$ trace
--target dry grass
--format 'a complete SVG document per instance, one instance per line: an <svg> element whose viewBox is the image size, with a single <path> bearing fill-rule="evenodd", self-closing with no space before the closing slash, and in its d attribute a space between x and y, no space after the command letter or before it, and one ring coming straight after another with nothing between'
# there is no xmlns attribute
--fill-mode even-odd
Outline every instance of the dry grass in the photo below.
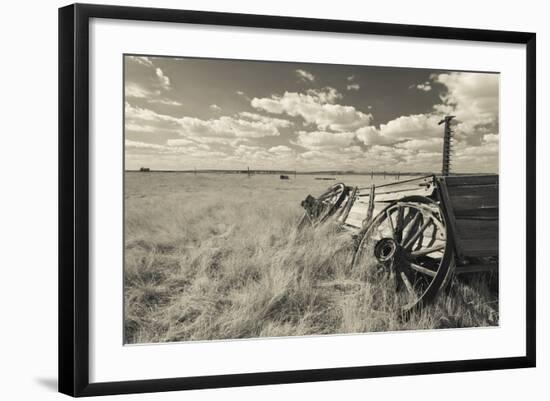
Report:
<svg viewBox="0 0 550 401"><path fill-rule="evenodd" d="M454 281L447 295L442 296L433 304L405 319L398 314L391 283L382 279L373 280L366 272L350 271L349 236L328 225L318 230L296 233L296 222L301 212L299 202L308 193L317 194L330 184L305 176L285 182L273 176L203 175L165 173L126 173L125 205L125 342L132 343L246 338L269 336L286 336L498 325L498 299L495 276L474 275L467 281ZM365 178L347 177L345 183L359 179L365 185Z"/></svg>

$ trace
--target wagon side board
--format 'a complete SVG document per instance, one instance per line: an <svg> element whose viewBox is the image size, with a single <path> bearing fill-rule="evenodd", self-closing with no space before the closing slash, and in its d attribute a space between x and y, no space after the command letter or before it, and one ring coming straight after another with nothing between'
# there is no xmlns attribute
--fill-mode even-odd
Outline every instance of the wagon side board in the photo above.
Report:
<svg viewBox="0 0 550 401"><path fill-rule="evenodd" d="M359 187L354 195L353 204L345 218L341 220L345 225L345 227L353 231L357 231L363 228L369 215L369 207L371 204L371 198L374 199L371 212L371 217L375 216L388 206L389 203L410 196L417 196L430 197L434 191L434 175L411 179L374 187Z"/></svg>
<svg viewBox="0 0 550 401"><path fill-rule="evenodd" d="M438 177L439 191L448 222L454 237L456 254L460 259L467 257L481 257L498 256L499 217L498 204L498 175L479 175L474 176L454 176Z"/></svg>

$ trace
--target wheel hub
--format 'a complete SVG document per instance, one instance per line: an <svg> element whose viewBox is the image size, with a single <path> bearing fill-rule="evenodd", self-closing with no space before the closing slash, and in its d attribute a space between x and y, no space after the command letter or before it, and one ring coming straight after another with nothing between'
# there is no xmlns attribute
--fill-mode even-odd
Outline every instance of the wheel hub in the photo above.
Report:
<svg viewBox="0 0 550 401"><path fill-rule="evenodd" d="M397 252L398 246L397 242L392 238L384 238L376 243L374 250L374 254L378 261L383 263L388 261L394 258Z"/></svg>

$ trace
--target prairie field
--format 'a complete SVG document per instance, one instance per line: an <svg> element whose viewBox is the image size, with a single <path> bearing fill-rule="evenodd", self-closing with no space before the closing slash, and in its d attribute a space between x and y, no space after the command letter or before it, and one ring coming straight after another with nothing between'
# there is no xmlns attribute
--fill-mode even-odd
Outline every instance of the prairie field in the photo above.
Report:
<svg viewBox="0 0 550 401"><path fill-rule="evenodd" d="M367 270L353 271L350 266L351 248L350 235L329 224L316 229L296 230L297 222L304 211L299 204L309 194L318 195L335 182L365 186L372 184L369 176L337 176L335 181L321 181L310 175L290 176L290 180L280 180L278 175L212 174L127 172L125 176L125 256L124 279L125 315L125 343L145 343L266 337L491 326L498 325L498 279L496 275L476 274L454 278L447 292L439 296L435 302L403 318L395 301L393 286L389 279L374 279ZM395 178L389 176L385 179L375 176L376 184L389 183Z"/></svg>

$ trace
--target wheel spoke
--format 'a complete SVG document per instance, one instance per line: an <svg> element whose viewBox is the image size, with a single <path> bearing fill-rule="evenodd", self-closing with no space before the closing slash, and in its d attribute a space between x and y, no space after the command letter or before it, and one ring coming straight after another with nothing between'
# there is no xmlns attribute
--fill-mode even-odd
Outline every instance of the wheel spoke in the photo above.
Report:
<svg viewBox="0 0 550 401"><path fill-rule="evenodd" d="M445 244L443 244L436 246L422 249L411 252L411 256L420 256L429 254L437 251L442 250L445 248Z"/></svg>
<svg viewBox="0 0 550 401"><path fill-rule="evenodd" d="M389 275L395 280L396 288L399 293L397 300L402 310L409 310L420 303L428 302L436 296L438 291L443 285L439 277L447 277L452 267L449 261L453 252L452 246L447 246L448 229L438 204L429 199L411 197L392 203L381 211L366 228L365 236L361 241L360 250L357 254L362 260L355 260L353 267L363 263L369 269L373 268L373 262L379 261L379 265L375 270Z"/></svg>
<svg viewBox="0 0 550 401"><path fill-rule="evenodd" d="M403 243L408 243L411 237L414 233L416 228L421 221L422 217L422 214L417 211L413 218L411 220L409 224L403 230L405 234L405 229L408 228L407 232L406 237L402 238L402 240L400 244L403 245Z"/></svg>
<svg viewBox="0 0 550 401"><path fill-rule="evenodd" d="M388 221L389 219L389 223L391 230L391 234L393 239L396 239L396 233L393 222L391 216L390 212L387 210L386 209L386 214Z"/></svg>
<svg viewBox="0 0 550 401"><path fill-rule="evenodd" d="M435 278L436 272L427 268L414 263L410 263L410 268L414 270L423 274L428 275Z"/></svg>
<svg viewBox="0 0 550 401"><path fill-rule="evenodd" d="M428 217L428 218L423 224L418 231L415 232L409 240L404 244L404 249L408 249L413 246L415 242L423 232L432 222L431 217Z"/></svg>
<svg viewBox="0 0 550 401"><path fill-rule="evenodd" d="M408 229L407 233L410 233L411 229L417 224L417 220L422 217L420 213L415 209L411 209L411 210L407 215L404 220L403 227L403 234Z"/></svg>
<svg viewBox="0 0 550 401"><path fill-rule="evenodd" d="M410 281L404 272L400 272L400 275L401 279L405 285L406 288L410 296L416 299L416 294L412 285Z"/></svg>
<svg viewBox="0 0 550 401"><path fill-rule="evenodd" d="M401 207L401 205L398 209L396 221L396 229L395 227L396 232L396 236L395 240L399 243L401 242L403 234L403 222L404 212L405 206Z"/></svg>

